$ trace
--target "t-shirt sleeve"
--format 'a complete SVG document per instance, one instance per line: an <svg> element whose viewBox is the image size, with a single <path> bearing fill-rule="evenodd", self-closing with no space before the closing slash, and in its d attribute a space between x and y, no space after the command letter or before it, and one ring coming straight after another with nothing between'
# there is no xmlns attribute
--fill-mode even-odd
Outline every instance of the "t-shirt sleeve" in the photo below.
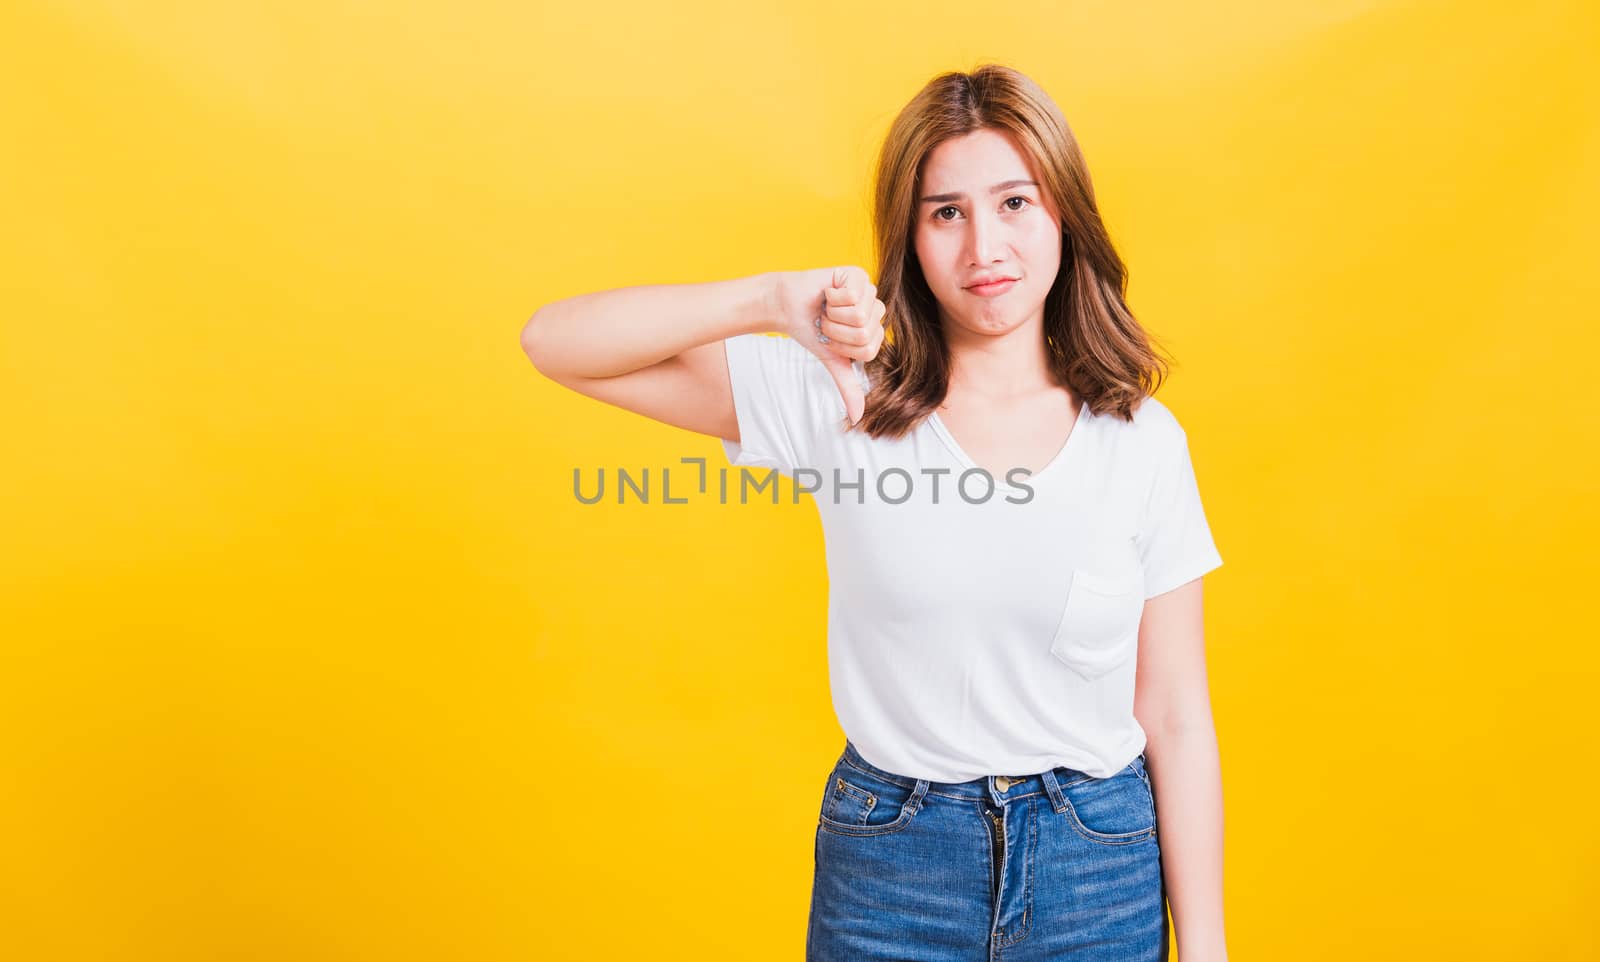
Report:
<svg viewBox="0 0 1600 962"><path fill-rule="evenodd" d="M817 440L822 430L835 418L842 419L846 412L838 390L820 359L788 336L748 333L725 338L724 344L740 438L738 442L721 439L728 460L733 465L775 469L792 478L797 467L817 468Z"/></svg>
<svg viewBox="0 0 1600 962"><path fill-rule="evenodd" d="M1148 502L1136 543L1144 574L1146 599L1172 590L1221 566L1223 562L1216 546L1204 512L1186 435L1179 426L1173 424L1175 434L1168 438L1157 458Z"/></svg>

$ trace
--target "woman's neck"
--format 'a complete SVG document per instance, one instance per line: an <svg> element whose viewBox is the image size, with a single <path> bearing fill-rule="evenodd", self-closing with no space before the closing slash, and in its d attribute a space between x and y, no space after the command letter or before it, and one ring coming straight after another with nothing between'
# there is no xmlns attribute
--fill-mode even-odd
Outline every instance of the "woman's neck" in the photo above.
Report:
<svg viewBox="0 0 1600 962"><path fill-rule="evenodd" d="M978 400L1000 402L1031 396L1061 388L1054 377L1043 341L1037 326L1024 325L1002 335L985 336L959 330L950 338L951 364L947 394L956 394Z"/></svg>

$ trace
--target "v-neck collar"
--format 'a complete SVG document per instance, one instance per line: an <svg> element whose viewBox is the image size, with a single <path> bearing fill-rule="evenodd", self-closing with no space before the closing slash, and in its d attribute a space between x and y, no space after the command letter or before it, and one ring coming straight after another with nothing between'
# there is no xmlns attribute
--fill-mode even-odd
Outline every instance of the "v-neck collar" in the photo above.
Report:
<svg viewBox="0 0 1600 962"><path fill-rule="evenodd" d="M1090 416L1088 404L1083 398L1078 398L1079 410L1069 433L1058 450L1044 466L1026 477L1030 484L1037 482L1066 460L1071 451L1078 443L1077 439ZM976 463L959 444L939 416L937 410L931 411L928 420L937 435L950 451L966 468L982 470L993 476L996 487L1013 491L1022 490L1005 480L1004 474L996 476L986 468Z"/></svg>

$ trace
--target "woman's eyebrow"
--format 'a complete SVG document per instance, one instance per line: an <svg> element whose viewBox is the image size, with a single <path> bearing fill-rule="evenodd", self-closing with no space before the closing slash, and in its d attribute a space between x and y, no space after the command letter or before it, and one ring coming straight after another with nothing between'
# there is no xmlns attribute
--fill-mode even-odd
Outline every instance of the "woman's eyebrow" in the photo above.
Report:
<svg viewBox="0 0 1600 962"><path fill-rule="evenodd" d="M1008 189L1020 186L1038 186L1035 181L1024 179L1014 179L999 183L990 188L989 192L993 194ZM934 202L946 202L966 199L966 195L959 193L945 193L941 194L923 196L920 202L924 204Z"/></svg>

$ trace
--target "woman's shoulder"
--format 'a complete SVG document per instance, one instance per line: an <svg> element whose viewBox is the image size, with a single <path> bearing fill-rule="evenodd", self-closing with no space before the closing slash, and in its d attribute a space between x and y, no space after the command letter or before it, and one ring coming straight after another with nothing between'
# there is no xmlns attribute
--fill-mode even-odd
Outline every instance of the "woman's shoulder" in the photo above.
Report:
<svg viewBox="0 0 1600 962"><path fill-rule="evenodd" d="M1183 437L1184 430L1178 418L1168 406L1152 395L1146 394L1132 407L1130 420L1112 416L1104 419L1119 424L1125 432L1154 441L1168 440Z"/></svg>
<svg viewBox="0 0 1600 962"><path fill-rule="evenodd" d="M782 333L752 332L732 336L726 340L730 371L737 369L742 376L747 366L776 382L771 387L780 398L791 405L794 413L832 424L846 415L843 398L821 358L792 337ZM871 382L861 361L853 361L852 367L864 392L870 390Z"/></svg>
<svg viewBox="0 0 1600 962"><path fill-rule="evenodd" d="M1119 448L1137 450L1157 460L1164 459L1187 443L1186 433L1176 414L1165 404L1148 393L1131 410L1131 420L1112 415L1096 418L1107 430L1115 434Z"/></svg>
<svg viewBox="0 0 1600 962"><path fill-rule="evenodd" d="M1132 410L1132 424L1144 433L1158 434L1163 433L1181 433L1183 429L1173 411L1164 403L1152 395L1145 394Z"/></svg>

